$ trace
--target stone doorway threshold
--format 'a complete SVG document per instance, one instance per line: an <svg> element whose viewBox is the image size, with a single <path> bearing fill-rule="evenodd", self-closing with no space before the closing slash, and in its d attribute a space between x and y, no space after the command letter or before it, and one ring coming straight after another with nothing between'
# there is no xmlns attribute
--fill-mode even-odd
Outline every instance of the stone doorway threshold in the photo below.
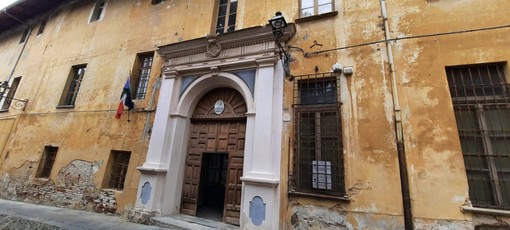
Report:
<svg viewBox="0 0 510 230"><path fill-rule="evenodd" d="M156 226L175 229L180 229L207 230L216 229L235 230L239 230L238 226L228 224L212 220L200 218L198 217L180 214L173 214L175 215L166 216L152 217L151 220Z"/></svg>

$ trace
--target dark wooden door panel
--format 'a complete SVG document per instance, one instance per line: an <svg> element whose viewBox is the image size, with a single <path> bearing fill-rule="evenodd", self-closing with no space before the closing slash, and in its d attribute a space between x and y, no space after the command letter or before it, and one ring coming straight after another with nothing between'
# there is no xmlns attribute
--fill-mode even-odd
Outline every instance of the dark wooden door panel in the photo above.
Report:
<svg viewBox="0 0 510 230"><path fill-rule="evenodd" d="M241 205L241 199L242 181L239 179L242 175L243 170L243 166L244 150L238 150L233 152L229 152L229 160L227 182L225 189L225 197L224 218L224 222L239 225L239 220Z"/></svg>
<svg viewBox="0 0 510 230"><path fill-rule="evenodd" d="M202 159L204 152L228 152L228 157L227 180L225 187L224 222L239 225L242 183L240 179L243 173L244 151L244 146L246 126L245 121L230 121L228 122L195 122L191 124L190 136L183 188L183 192L181 204L181 213L191 215L196 215L200 182L201 168Z"/></svg>

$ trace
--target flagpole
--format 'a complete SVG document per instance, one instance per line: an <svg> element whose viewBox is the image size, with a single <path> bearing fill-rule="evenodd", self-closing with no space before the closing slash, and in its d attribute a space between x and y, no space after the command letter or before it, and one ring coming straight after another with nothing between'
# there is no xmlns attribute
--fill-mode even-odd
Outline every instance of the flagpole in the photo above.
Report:
<svg viewBox="0 0 510 230"><path fill-rule="evenodd" d="M131 87L132 89L131 84L132 71L130 68L128 77L129 85L129 91L131 94ZM128 117L127 122L130 122L130 109L128 109Z"/></svg>

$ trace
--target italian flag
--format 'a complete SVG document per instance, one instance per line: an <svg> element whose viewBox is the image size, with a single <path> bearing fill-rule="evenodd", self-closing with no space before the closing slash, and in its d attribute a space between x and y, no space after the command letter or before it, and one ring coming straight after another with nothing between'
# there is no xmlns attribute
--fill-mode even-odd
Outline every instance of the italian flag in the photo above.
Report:
<svg viewBox="0 0 510 230"><path fill-rule="evenodd" d="M120 99L119 105L116 113L115 116L116 119L120 119L122 114L124 110L124 106L126 106L128 107L128 111L133 109L134 107L134 103L131 98L130 93L130 78L128 77L124 86Z"/></svg>

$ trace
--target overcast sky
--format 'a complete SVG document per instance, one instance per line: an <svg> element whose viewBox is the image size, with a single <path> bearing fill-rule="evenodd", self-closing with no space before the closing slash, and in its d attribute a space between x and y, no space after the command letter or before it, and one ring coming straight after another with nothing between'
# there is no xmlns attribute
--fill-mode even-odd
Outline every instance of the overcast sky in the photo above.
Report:
<svg viewBox="0 0 510 230"><path fill-rule="evenodd" d="M15 0L0 0L0 9L2 9L11 4L11 3L17 1Z"/></svg>

